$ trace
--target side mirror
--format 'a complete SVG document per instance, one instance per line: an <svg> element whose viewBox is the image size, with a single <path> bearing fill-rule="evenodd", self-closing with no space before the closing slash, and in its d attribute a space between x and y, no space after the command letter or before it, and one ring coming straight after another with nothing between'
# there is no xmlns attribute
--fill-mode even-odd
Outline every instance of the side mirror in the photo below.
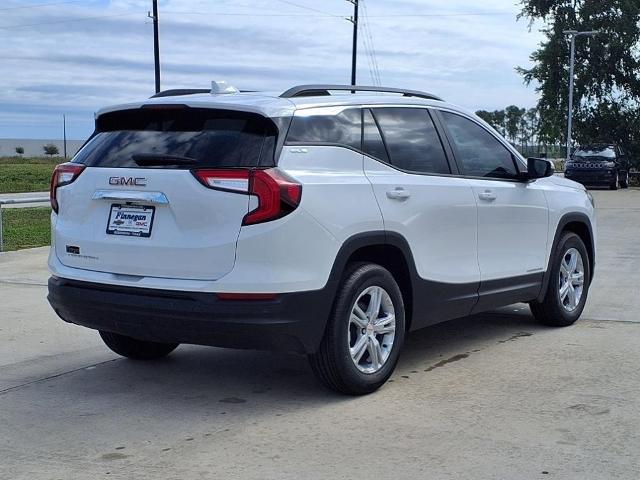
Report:
<svg viewBox="0 0 640 480"><path fill-rule="evenodd" d="M554 163L550 160L542 158L528 158L527 163L528 171L522 175L524 180L533 180L552 176L555 172L555 168Z"/></svg>

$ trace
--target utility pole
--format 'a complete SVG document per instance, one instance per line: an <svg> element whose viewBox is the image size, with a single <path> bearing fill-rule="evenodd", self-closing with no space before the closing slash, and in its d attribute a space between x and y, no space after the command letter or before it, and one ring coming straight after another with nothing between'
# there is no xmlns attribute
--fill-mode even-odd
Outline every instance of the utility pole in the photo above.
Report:
<svg viewBox="0 0 640 480"><path fill-rule="evenodd" d="M358 33L359 9L359 0L347 0L348 2L353 3L354 7L354 13L353 17L349 19L353 24L353 34L352 57L351 85L356 85L357 52Z"/></svg>
<svg viewBox="0 0 640 480"><path fill-rule="evenodd" d="M570 36L570 40L571 44L570 49L570 62L569 85L569 97L568 101L569 105L568 118L568 124L566 161L569 161L571 156L572 140L573 114L574 79L575 57L575 43L576 37L583 36L592 36L598 34L598 31L584 31L580 32L575 30L565 30L563 34Z"/></svg>
<svg viewBox="0 0 640 480"><path fill-rule="evenodd" d="M67 158L67 146L66 127L66 116L67 115L63 114L63 145L64 159L66 162Z"/></svg>
<svg viewBox="0 0 640 480"><path fill-rule="evenodd" d="M158 93L160 92L160 69L159 46L159 28L158 5L158 0L153 0L153 16L150 11L147 16L153 20L154 30L154 52L155 74L155 92Z"/></svg>

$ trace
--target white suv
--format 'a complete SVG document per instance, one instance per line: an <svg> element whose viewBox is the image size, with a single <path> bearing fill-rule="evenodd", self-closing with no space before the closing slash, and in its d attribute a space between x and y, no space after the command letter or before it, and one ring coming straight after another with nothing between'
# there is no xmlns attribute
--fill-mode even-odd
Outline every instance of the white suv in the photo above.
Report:
<svg viewBox="0 0 640 480"><path fill-rule="evenodd" d="M98 330L110 349L129 358L150 359L166 356L181 343L241 348L286 350L308 354L313 371L328 386L343 393L364 394L379 388L393 372L407 331L519 302L528 302L536 318L550 326L572 325L582 313L594 271L596 244L593 200L581 185L554 175L552 164L542 158L525 161L510 144L474 115L429 94L407 90L329 85L294 86L282 95L250 92L215 93L186 90L162 92L150 100L102 109L96 116L96 131L71 162L56 167L51 188L53 242L50 255L49 301L62 320Z"/></svg>

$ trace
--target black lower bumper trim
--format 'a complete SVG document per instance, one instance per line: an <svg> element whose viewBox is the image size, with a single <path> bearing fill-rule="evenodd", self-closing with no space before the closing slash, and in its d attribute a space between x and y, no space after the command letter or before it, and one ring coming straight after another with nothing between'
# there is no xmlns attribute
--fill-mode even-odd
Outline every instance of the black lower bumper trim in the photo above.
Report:
<svg viewBox="0 0 640 480"><path fill-rule="evenodd" d="M185 343L225 347L310 353L316 351L322 338L331 306L331 297L328 286L322 290L281 294L275 300L255 301L220 301L214 293L171 291L116 286L69 280L52 276L48 283L49 291L48 300L58 315L65 321L90 328L112 332L143 340L172 343Z"/></svg>

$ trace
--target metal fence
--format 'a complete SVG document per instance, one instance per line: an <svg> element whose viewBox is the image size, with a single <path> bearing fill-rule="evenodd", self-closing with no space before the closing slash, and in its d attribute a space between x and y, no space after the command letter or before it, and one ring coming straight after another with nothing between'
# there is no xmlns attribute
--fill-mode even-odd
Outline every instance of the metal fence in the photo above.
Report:
<svg viewBox="0 0 640 480"><path fill-rule="evenodd" d="M48 202L51 200L47 197L34 197L32 198L16 199L0 200L0 252L4 252L4 239L3 218L3 214L2 209L3 205L29 204L42 203Z"/></svg>

